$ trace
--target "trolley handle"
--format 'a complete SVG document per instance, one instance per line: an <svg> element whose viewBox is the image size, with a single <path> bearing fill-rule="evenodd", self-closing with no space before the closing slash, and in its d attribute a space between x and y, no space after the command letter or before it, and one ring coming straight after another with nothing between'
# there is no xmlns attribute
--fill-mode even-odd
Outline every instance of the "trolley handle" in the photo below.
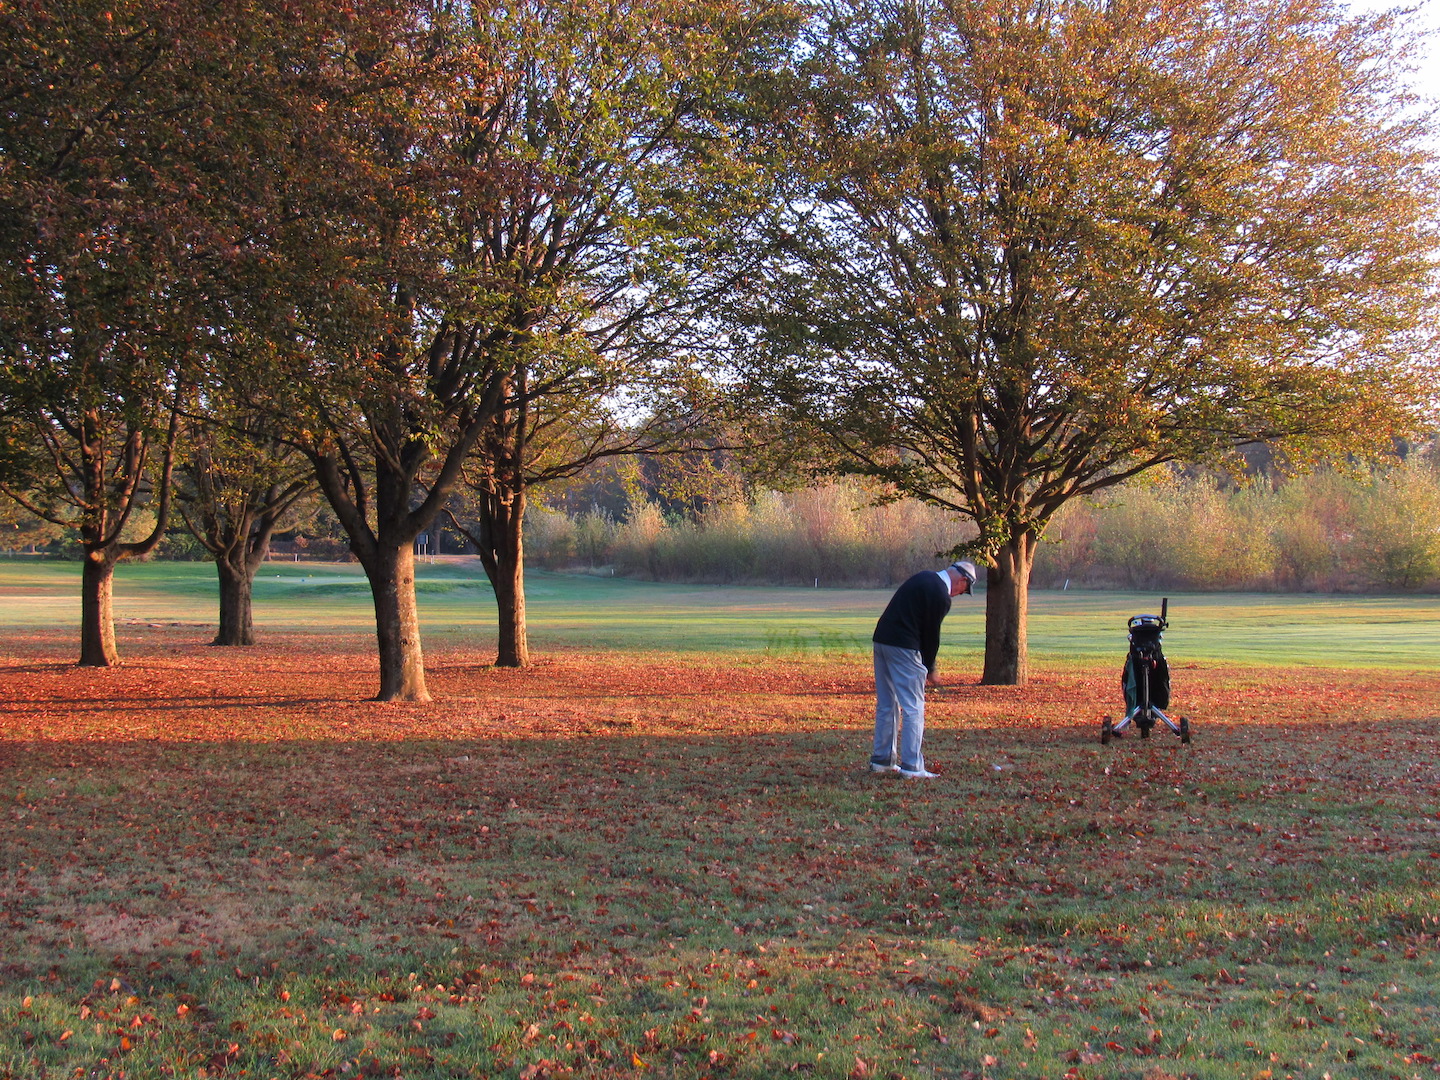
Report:
<svg viewBox="0 0 1440 1080"><path fill-rule="evenodd" d="M1168 626L1167 612L1168 606L1168 598L1162 598L1162 601L1160 617L1162 626Z"/></svg>

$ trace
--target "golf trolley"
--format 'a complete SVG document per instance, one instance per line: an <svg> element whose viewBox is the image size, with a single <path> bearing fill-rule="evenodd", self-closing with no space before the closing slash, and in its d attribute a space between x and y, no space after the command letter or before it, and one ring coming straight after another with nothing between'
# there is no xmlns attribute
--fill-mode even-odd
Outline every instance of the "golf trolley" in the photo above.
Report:
<svg viewBox="0 0 1440 1080"><path fill-rule="evenodd" d="M1148 738L1157 721L1161 721L1187 745L1191 739L1188 717L1180 717L1177 724L1163 710L1169 707L1170 689L1169 667L1161 649L1162 632L1168 627L1168 598L1163 598L1160 615L1146 614L1135 615L1128 620L1129 648L1122 675L1122 687L1126 703L1127 714L1115 725L1108 716L1102 721L1101 744L1108 744L1112 738L1121 736L1125 728L1133 723L1138 728L1142 739Z"/></svg>

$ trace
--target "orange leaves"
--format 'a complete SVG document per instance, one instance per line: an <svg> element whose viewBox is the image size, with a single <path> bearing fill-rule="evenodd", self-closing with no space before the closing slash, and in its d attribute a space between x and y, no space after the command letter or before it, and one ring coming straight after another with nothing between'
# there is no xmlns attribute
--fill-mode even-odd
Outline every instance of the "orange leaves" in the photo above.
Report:
<svg viewBox="0 0 1440 1080"><path fill-rule="evenodd" d="M548 1058L544 1058L522 1068L519 1074L521 1080L558 1080L563 1077L569 1077L574 1075L574 1070L562 1063Z"/></svg>
<svg viewBox="0 0 1440 1080"><path fill-rule="evenodd" d="M1001 1010L985 1005L970 995L958 990L954 996L951 1007L954 1012L970 1017L978 1021L989 1024L999 1020L1003 1014Z"/></svg>
<svg viewBox="0 0 1440 1080"><path fill-rule="evenodd" d="M27 743L14 812L18 897L78 863L71 881L137 898L151 919L71 908L79 932L140 935L179 993L152 992L141 965L115 967L35 1036L76 1056L98 1022L108 1052L123 1038L143 1055L158 1029L190 1041L240 1039L247 1068L262 1013L281 1036L353 1064L387 1038L416 1077L422 1050L510 1057L498 1070L531 1078L681 1073L780 1074L792 1065L871 1080L908 1068L897 1046L935 1072L998 1060L990 1075L1083 1075L1170 1060L1187 1031L1176 999L1214 1001L1214 1026L1249 1016L1246 994L1271 990L1249 959L1265 946L1304 953L1313 934L1340 933L1345 952L1310 954L1336 979L1369 984L1380 965L1423 964L1433 948L1434 914L1417 905L1408 925L1330 926L1348 910L1263 899L1274 851L1310 844L1360 877L1407 851L1424 876L1433 839L1422 822L1360 808L1326 823L1300 790L1232 807L1234 796L1305 777L1312 761L1392 805L1432 782L1409 768L1434 741L1430 727L1387 720L1383 732L1331 723L1324 734L1212 726L1203 771L1134 741L1100 760L1087 719L1019 732L983 727L993 691L969 686L939 705L931 738L950 775L938 790L878 787L863 768L863 726L808 727L815 706L789 697L797 671L783 665L743 664L727 696L716 664L570 655L532 673L438 668L476 700L429 706L431 739L396 743L385 724L408 731L407 707L349 704L354 724L335 747L315 738L281 743L273 726L293 681L344 658L331 651L319 657L259 655L277 679L254 690L257 745L166 746L143 742ZM515 725L558 725L561 708L588 709L592 734L494 738L461 720L493 691ZM997 692L1035 715L1083 704L1101 676L1045 672L1029 688ZM1362 993L1331 987L1292 994L1296 1015L1322 1025ZM385 951L384 942L429 939L464 954L439 968ZM868 701L864 676L821 664L827 698ZM772 727L717 737L707 729L736 700ZM275 933L287 960L270 969L225 942ZM622 695L637 724L620 735L597 730L606 700ZM1118 907L1104 890L1139 880L1164 903ZM658 682L704 685L695 716L684 716ZM1089 824L1100 818L1120 834L1127 813L1146 826L1103 843ZM379 961L394 975L357 989L349 974ZM87 685L88 674L36 672L52 689ZM1366 755L1376 740L1412 740L1415 752ZM1099 1027L1085 1035L1058 1017L1090 1012ZM1281 1034L1316 1041L1340 1032L1296 1027ZM1234 862L1233 878L1185 884ZM1266 693L1288 692L1284 674L1266 674ZM380 943L351 958L351 934ZM50 985L25 1006L54 1008ZM871 824L903 825L877 844ZM1393 1051L1435 1053L1416 1037ZM1052 883L1065 902L1045 902L1039 890ZM168 652L157 660L180 666L200 663ZM344 921L362 907L371 917L352 929ZM691 724L700 735L658 739Z"/></svg>
<svg viewBox="0 0 1440 1080"><path fill-rule="evenodd" d="M873 706L871 681L863 665L817 658L803 664L785 660L723 665L706 658L560 654L517 672L491 668L489 651L452 650L436 665L429 681L437 699L426 705L368 703L369 663L357 660L369 641L300 635L233 652L205 649L205 634L195 628L167 627L148 631L144 642L125 643L131 662L96 679L65 664L33 665L7 678L14 661L0 659L0 675L10 692L8 709L0 713L0 737L53 742L156 739L171 742L393 742L411 738L465 740L534 736L566 740L687 734L741 736L796 726L814 728L817 704L824 704L824 726L863 726ZM1440 678L1432 672L1387 673L1358 671L1330 678L1313 671L1268 675L1262 688L1198 664L1185 672L1187 704L1209 731L1243 722L1262 707L1266 716L1295 725L1325 723L1327 717L1360 718L1378 709L1395 718L1428 715ZM959 684L931 705L936 728L1010 730L1029 738L1050 727L1098 727L1095 704L1116 697L1116 674L1106 665L1091 671L1035 672L1029 686L1005 689ZM70 642L60 635L41 635L27 647L67 658ZM994 775L997 785L1023 781L1008 766ZM190 961L200 965L205 955L196 949Z"/></svg>

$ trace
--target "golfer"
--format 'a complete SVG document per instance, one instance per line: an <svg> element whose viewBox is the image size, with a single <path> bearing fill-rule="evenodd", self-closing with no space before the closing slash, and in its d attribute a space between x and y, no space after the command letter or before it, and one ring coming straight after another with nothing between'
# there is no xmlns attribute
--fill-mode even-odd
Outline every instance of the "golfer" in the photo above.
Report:
<svg viewBox="0 0 1440 1080"><path fill-rule="evenodd" d="M922 751L926 686L940 686L935 675L941 625L955 596L970 593L978 572L972 562L959 560L942 571L924 571L911 576L897 589L879 620L872 636L876 693L875 733L870 768L875 773L898 771L901 776L912 779L934 778L935 774L925 769Z"/></svg>

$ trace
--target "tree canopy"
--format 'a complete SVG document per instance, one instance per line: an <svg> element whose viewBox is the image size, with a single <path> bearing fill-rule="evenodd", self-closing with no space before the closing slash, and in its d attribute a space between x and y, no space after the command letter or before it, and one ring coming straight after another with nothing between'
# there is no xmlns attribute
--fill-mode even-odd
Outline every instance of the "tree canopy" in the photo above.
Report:
<svg viewBox="0 0 1440 1080"><path fill-rule="evenodd" d="M718 222L754 203L727 119L739 108L739 92L784 25L778 6L669 0L664 3L495 4L456 11L434 5L410 32L371 48L369 61L394 73L389 108L374 109L338 136L367 170L359 180L370 201L314 245L352 256L345 283L363 302L338 314L328 291L296 293L293 342L276 346L275 369L290 393L286 414L376 593L382 697L423 699L426 693L413 587L413 543L450 498L468 460L506 443L487 440L541 399L572 402L578 412L662 373L684 349L687 320L723 271L724 254L713 241ZM311 212L321 222L336 219L318 202Z"/></svg>
<svg viewBox="0 0 1440 1080"><path fill-rule="evenodd" d="M989 563L985 682L1024 681L1026 592L1036 543L1062 506L1168 461L1205 462L1259 439L1297 455L1351 452L1408 430L1433 409L1439 184L1428 119L1403 88L1407 42L1397 14L1353 15L1327 0L765 0L578 0L574 3L323 0L296 6L247 0L70 1L0 7L0 485L36 512L79 529L90 563L82 659L113 663L105 600L114 560L150 552L163 530L182 412L258 417L255 447L277 439L302 452L373 585L383 698L425 698L412 549L468 472L482 491L516 583L525 487L588 456L687 425L698 354L739 356L732 387L768 428L777 401L810 462L835 461L973 521L980 537L963 549ZM149 538L120 537L144 501L158 522Z"/></svg>
<svg viewBox="0 0 1440 1080"><path fill-rule="evenodd" d="M789 113L779 122L792 155L793 191L772 237L774 257L747 310L753 374L842 452L851 467L974 520L981 537L964 549L989 563L984 682L1013 683L1026 679L1025 604L1034 546L1060 506L1169 460L1203 461L1255 439L1330 452L1374 443L1413 426L1434 399L1429 333L1436 293L1437 171L1400 79L1404 47L1393 15L1351 16L1325 2L1021 2L1017 0L816 2Z"/></svg>

